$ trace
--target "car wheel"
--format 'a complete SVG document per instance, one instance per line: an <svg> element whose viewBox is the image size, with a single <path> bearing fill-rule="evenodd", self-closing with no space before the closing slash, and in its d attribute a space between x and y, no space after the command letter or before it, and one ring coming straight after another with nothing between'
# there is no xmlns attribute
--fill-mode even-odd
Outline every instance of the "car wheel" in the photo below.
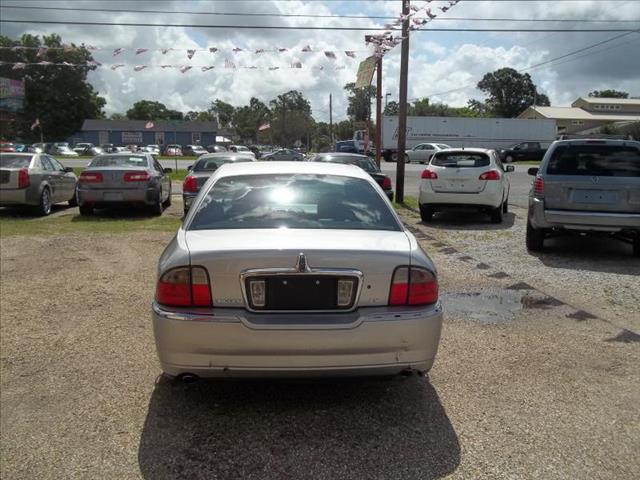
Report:
<svg viewBox="0 0 640 480"><path fill-rule="evenodd" d="M163 209L162 194L162 190L160 189L158 194L158 198L156 203L150 208L152 215L157 216L161 216L163 212L164 208Z"/></svg>
<svg viewBox="0 0 640 480"><path fill-rule="evenodd" d="M433 218L433 216L435 212L433 208L434 207L429 207L425 205L420 205L420 215L423 222L430 222Z"/></svg>
<svg viewBox="0 0 640 480"><path fill-rule="evenodd" d="M506 156L505 161L507 163L512 163L513 161L513 157L511 155L507 155L509 156Z"/></svg>
<svg viewBox="0 0 640 480"><path fill-rule="evenodd" d="M50 214L52 205L51 202L50 192L48 187L45 187L42 191L40 198L40 202L38 206L38 213L42 216L46 216Z"/></svg>
<svg viewBox="0 0 640 480"><path fill-rule="evenodd" d="M532 226L530 221L528 218L526 229L526 246L529 251L542 251L544 246L545 231L541 229L537 229Z"/></svg>
<svg viewBox="0 0 640 480"><path fill-rule="evenodd" d="M404 157L405 163L411 163L410 159L408 155L405 155Z"/></svg>
<svg viewBox="0 0 640 480"><path fill-rule="evenodd" d="M399 153L395 152L391 154L391 161L393 162L397 162L398 158L398 154Z"/></svg>
<svg viewBox="0 0 640 480"><path fill-rule="evenodd" d="M165 209L170 207L172 203L172 195L171 188L170 188L168 197L167 198L163 204L163 206Z"/></svg>
<svg viewBox="0 0 640 480"><path fill-rule="evenodd" d="M499 207L492 209L491 214L491 222L497 224L502 223L503 219L503 205L500 205Z"/></svg>
<svg viewBox="0 0 640 480"><path fill-rule="evenodd" d="M638 257L640 257L640 234L637 234L633 240L633 245L632 243L633 249L633 256Z"/></svg>
<svg viewBox="0 0 640 480"><path fill-rule="evenodd" d="M502 208L503 213L508 213L508 197L504 202Z"/></svg>
<svg viewBox="0 0 640 480"><path fill-rule="evenodd" d="M74 207L78 206L77 197L75 191L71 199L68 200L68 204L70 207Z"/></svg>
<svg viewBox="0 0 640 480"><path fill-rule="evenodd" d="M80 215L84 216L88 216L92 215L94 210L92 205L86 204L84 205L80 205L79 208Z"/></svg>

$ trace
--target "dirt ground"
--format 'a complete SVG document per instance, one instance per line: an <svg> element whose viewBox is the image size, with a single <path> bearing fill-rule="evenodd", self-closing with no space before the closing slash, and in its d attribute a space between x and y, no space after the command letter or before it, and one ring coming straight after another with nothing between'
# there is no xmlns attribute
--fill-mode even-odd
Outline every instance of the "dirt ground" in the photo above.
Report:
<svg viewBox="0 0 640 480"><path fill-rule="evenodd" d="M476 268L485 255L474 242L451 237L451 244L409 215L406 219L438 266L446 317L439 357L428 378L413 377L382 380L291 382L203 382L187 386L160 380L149 314L157 259L172 233L153 232L0 238L1 472L2 479L117 478L173 479L260 478L458 478L633 479L640 469L640 342L633 325L616 312L637 313L637 280L615 307L602 307L609 317L576 303L572 285L558 281L552 292L524 270L487 260L487 268Z"/></svg>

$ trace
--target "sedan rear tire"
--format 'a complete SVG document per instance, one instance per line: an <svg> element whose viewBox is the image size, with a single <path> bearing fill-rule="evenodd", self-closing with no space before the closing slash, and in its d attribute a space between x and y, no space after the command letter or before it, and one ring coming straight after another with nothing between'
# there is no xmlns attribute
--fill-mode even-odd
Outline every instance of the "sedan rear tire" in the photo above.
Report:
<svg viewBox="0 0 640 480"><path fill-rule="evenodd" d="M92 205L86 204L84 205L80 205L79 207L79 211L81 216L88 216L92 215L94 210Z"/></svg>
<svg viewBox="0 0 640 480"><path fill-rule="evenodd" d="M638 257L640 257L640 233L638 233L633 240L632 246L633 248L633 256Z"/></svg>
<svg viewBox="0 0 640 480"><path fill-rule="evenodd" d="M544 250L544 240L546 235L544 229L537 229L532 226L530 220L527 220L526 233L526 246L529 251L539 252Z"/></svg>
<svg viewBox="0 0 640 480"><path fill-rule="evenodd" d="M158 198L155 204L150 207L151 214L154 216L161 216L163 212L164 208L163 209L162 194L162 190L160 189L158 193Z"/></svg>
<svg viewBox="0 0 640 480"><path fill-rule="evenodd" d="M433 208L434 207L429 207L426 205L420 205L420 215L423 222L428 222L432 221L435 212Z"/></svg>
<svg viewBox="0 0 640 480"><path fill-rule="evenodd" d="M504 205L500 205L500 206L494 209L492 209L491 214L491 222L497 224L502 223L503 219L503 211Z"/></svg>
<svg viewBox="0 0 640 480"><path fill-rule="evenodd" d="M48 216L51 212L52 205L51 202L50 192L48 187L46 187L42 190L40 198L40 202L37 208L39 215L44 216Z"/></svg>
<svg viewBox="0 0 640 480"><path fill-rule="evenodd" d="M78 206L77 197L75 191L74 194L71 199L68 200L68 204L70 207L74 207Z"/></svg>
<svg viewBox="0 0 640 480"><path fill-rule="evenodd" d="M170 207L172 203L172 193L170 188L169 194L167 198L163 204L163 206L165 209Z"/></svg>

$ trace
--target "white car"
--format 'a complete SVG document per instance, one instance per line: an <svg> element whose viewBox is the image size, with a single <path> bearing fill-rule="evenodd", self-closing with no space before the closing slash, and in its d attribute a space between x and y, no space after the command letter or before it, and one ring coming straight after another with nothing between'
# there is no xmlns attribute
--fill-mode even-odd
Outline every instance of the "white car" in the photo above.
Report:
<svg viewBox="0 0 640 480"><path fill-rule="evenodd" d="M426 169L422 172L419 193L419 204L421 217L424 222L430 221L437 210L460 207L475 207L490 214L493 223L502 223L504 213L508 212L508 201L510 185L505 173L515 171L512 165L504 167L495 150L471 148L473 149L451 149L435 153Z"/></svg>
<svg viewBox="0 0 640 480"><path fill-rule="evenodd" d="M418 162L422 164L429 162L433 154L441 150L448 149L452 148L449 145L436 143L424 143L417 145L412 149L405 151L405 163Z"/></svg>

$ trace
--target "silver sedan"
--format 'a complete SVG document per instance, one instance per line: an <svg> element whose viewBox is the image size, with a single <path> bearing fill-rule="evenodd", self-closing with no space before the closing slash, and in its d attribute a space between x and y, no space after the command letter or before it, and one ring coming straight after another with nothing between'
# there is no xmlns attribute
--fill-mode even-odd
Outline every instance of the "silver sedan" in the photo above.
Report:
<svg viewBox="0 0 640 480"><path fill-rule="evenodd" d="M49 215L53 204L67 202L72 206L76 204L75 193L77 178L72 168L64 167L55 159L43 153L1 153L0 158L0 206L34 206L40 215Z"/></svg>
<svg viewBox="0 0 640 480"><path fill-rule="evenodd" d="M131 204L145 206L155 215L161 215L165 207L171 206L171 179L169 175L173 169L162 167L158 161L149 153L121 153L99 155L94 158L89 165L81 174L78 181L77 197L81 215L92 215L94 208Z"/></svg>
<svg viewBox="0 0 640 480"><path fill-rule="evenodd" d="M160 258L152 315L156 344L161 366L166 375L183 377L389 375L412 371L426 372L432 367L439 343L443 315L438 296L438 283L435 265L403 225L382 191L365 171L355 166L312 162L249 162L225 164L218 168L203 187L178 232Z"/></svg>

